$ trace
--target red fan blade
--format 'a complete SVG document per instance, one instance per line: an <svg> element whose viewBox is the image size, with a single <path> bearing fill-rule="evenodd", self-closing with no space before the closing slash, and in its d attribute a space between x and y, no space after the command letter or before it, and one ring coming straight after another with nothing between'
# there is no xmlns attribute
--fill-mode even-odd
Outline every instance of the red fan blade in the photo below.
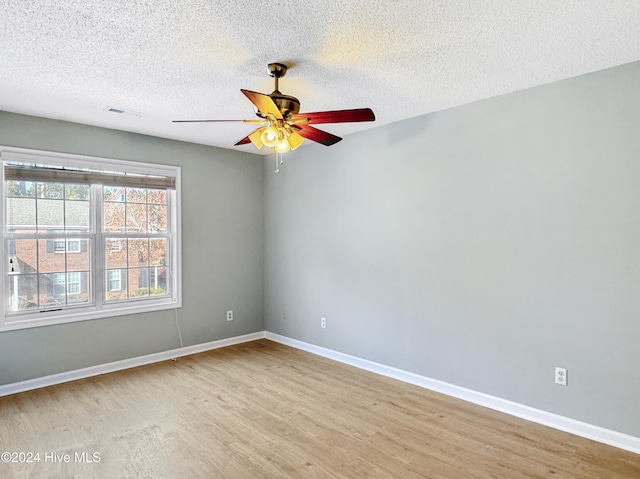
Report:
<svg viewBox="0 0 640 479"><path fill-rule="evenodd" d="M282 115L278 107L273 101L269 95L264 94L247 90L241 89L241 92L255 105L259 112L266 116L267 114L271 114L277 119L283 119Z"/></svg>
<svg viewBox="0 0 640 479"><path fill-rule="evenodd" d="M246 137L238 141L234 146L237 146L251 143L249 136Z"/></svg>
<svg viewBox="0 0 640 479"><path fill-rule="evenodd" d="M330 146L342 140L342 138L318 129L308 125L303 124L301 125L292 125L299 135L305 138L322 144L326 146Z"/></svg>
<svg viewBox="0 0 640 479"><path fill-rule="evenodd" d="M293 123L306 123L311 124L334 123L354 122L375 121L375 116L371 108L363 108L361 109L340 110L294 114L290 117Z"/></svg>

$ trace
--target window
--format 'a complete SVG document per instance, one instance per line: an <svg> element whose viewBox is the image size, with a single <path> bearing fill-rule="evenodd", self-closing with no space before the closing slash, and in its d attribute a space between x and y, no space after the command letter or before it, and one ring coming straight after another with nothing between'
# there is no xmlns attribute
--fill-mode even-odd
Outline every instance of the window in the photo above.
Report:
<svg viewBox="0 0 640 479"><path fill-rule="evenodd" d="M108 273L108 291L121 291L121 270L109 270Z"/></svg>
<svg viewBox="0 0 640 479"><path fill-rule="evenodd" d="M3 277L4 314L0 329L13 329L154 310L181 307L179 188L180 169L176 167L41 152L11 148L0 148L3 164L4 253L9 267Z"/></svg>
<svg viewBox="0 0 640 479"><path fill-rule="evenodd" d="M67 284L66 291L69 295L74 294L78 294L82 291L80 290L81 278L80 273L77 272L67 273Z"/></svg>

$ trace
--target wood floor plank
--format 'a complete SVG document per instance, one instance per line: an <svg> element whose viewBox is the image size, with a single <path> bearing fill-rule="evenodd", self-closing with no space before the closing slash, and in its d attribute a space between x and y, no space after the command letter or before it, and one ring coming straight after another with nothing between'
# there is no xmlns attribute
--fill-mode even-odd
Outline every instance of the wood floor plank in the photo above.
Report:
<svg viewBox="0 0 640 479"><path fill-rule="evenodd" d="M284 478L487 479L491 478L640 479L640 456L523 420L265 340L260 340L191 356L0 398L0 451L40 453L40 462L0 464L0 477L5 478ZM62 463L51 458L68 454L71 461ZM87 462L96 452L99 462Z"/></svg>

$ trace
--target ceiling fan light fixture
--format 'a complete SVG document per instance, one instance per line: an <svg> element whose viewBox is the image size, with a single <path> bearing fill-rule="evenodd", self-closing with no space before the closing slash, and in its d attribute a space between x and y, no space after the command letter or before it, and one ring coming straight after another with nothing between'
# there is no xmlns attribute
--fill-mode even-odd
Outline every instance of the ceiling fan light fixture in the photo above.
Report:
<svg viewBox="0 0 640 479"><path fill-rule="evenodd" d="M274 150L278 153L283 153L288 151L292 148L291 147L287 138L283 138L279 140L278 140L274 147Z"/></svg>
<svg viewBox="0 0 640 479"><path fill-rule="evenodd" d="M270 126L265 128L261 135L261 139L262 143L268 147L274 147L278 140L278 130L274 126Z"/></svg>

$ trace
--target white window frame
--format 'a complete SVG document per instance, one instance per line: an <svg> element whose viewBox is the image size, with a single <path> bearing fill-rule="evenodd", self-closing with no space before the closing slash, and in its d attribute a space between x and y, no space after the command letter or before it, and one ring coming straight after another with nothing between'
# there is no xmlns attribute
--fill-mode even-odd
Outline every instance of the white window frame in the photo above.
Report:
<svg viewBox="0 0 640 479"><path fill-rule="evenodd" d="M167 282L168 294L158 297L135 298L128 300L107 302L105 297L108 284L105 263L105 237L110 234L101 232L101 212L98 210L93 220L93 229L96 239L90 243L92 263L90 278L91 289L94 293L95 302L87 305L75 305L57 310L37 310L14 313L9 313L10 301L10 276L6 266L0 277L0 291L3 291L2 300L2 316L0 316L0 331L13 330L101 318L178 308L182 307L181 222L181 168L176 166L146 163L124 160L112 159L0 146L0 155L3 165L0 181L2 185L1 201L2 217L6 219L5 173L4 166L5 162L44 165L75 169L88 169L114 175L118 174L152 176L175 178L175 189L167 191L168 230L170 234ZM5 260L9 258L8 239L12 239L12 234L8 233L4 220L2 226L3 253ZM100 199L93 197L92 201L101 203Z"/></svg>

